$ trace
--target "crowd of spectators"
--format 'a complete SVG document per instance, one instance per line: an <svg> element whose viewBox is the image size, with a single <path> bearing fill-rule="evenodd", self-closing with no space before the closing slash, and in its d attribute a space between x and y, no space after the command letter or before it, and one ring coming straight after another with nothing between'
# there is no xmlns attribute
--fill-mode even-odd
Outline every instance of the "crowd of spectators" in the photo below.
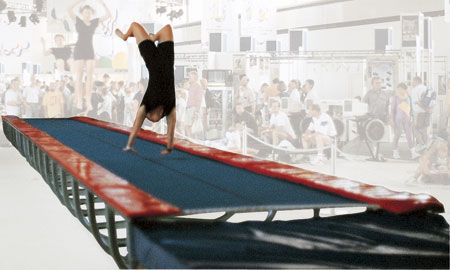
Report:
<svg viewBox="0 0 450 270"><path fill-rule="evenodd" d="M242 133L244 126L253 139L248 140L247 152L263 156L269 154L261 144L290 149L301 149L318 148L317 153L311 159L311 163L317 164L327 160L322 148L331 144L337 132L332 117L322 110L318 104L320 100L311 79L305 80L303 84L294 78L287 83L274 78L271 84L263 83L258 90L249 86L249 77L243 73L239 78L239 86L235 88L233 99L233 108L231 120L222 139L225 149L242 152ZM444 156L448 161L448 151L443 154L444 144L448 145L448 139L431 140L431 119L434 106L436 102L435 93L424 85L420 77L414 78L410 86L405 83L399 83L394 94L381 90L381 78L375 77L370 80L370 88L361 100L368 104L368 115L372 118L379 119L393 128L394 133L392 158L399 159L400 155L398 148L400 136L404 133L410 153L409 158L414 159L420 158L420 175L428 174L436 171L431 169L435 158L439 164L438 169L441 174L449 167L442 165ZM50 118L75 116L79 111L74 110L74 82L71 76L62 76L61 80L45 81L33 75L27 84L19 77L0 82L0 103L3 113L23 117L43 117ZM113 81L107 73L94 82L94 89L91 99L94 108L86 114L88 116L125 125L132 126L137 111L148 84L148 79L143 79L138 82ZM200 78L196 72L190 72L189 79L176 85L177 134L197 139L207 140L208 118L210 110L217 102L209 90L206 79ZM295 162L297 155L291 157Z"/></svg>

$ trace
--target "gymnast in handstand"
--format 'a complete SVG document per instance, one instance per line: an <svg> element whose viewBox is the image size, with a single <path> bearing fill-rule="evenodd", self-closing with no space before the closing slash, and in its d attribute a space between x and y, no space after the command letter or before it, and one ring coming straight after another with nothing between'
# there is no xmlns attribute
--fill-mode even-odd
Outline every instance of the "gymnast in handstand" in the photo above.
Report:
<svg viewBox="0 0 450 270"><path fill-rule="evenodd" d="M123 33L117 28L115 34L125 41L130 37L135 37L141 55L149 72L150 78L148 86L136 115L136 117L126 147L122 149L125 151L136 152L133 147L136 136L146 118L153 122L157 122L166 116L168 128L167 131L168 139L166 148L159 153L165 155L171 152L173 148L173 141L176 122L175 95L174 72L174 51L173 34L171 26L167 25L155 34L148 34L140 24L133 22L127 32ZM154 43L158 41L157 45Z"/></svg>

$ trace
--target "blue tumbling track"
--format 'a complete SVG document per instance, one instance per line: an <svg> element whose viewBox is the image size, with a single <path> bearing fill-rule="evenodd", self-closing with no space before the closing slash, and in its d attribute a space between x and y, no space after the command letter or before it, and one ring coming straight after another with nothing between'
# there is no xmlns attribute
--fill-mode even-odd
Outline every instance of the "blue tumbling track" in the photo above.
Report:
<svg viewBox="0 0 450 270"><path fill-rule="evenodd" d="M336 206L365 206L366 204L340 196L306 187L301 185L262 175L178 150L174 150L172 154L165 156L158 154L165 146L137 138L135 145L138 154L128 153L121 150L126 143L128 135L69 119L23 119L29 124L45 132L57 140L96 163L130 182L138 188L159 199L178 207L187 213L214 211L223 211L233 209L252 210L276 208L283 209Z"/></svg>

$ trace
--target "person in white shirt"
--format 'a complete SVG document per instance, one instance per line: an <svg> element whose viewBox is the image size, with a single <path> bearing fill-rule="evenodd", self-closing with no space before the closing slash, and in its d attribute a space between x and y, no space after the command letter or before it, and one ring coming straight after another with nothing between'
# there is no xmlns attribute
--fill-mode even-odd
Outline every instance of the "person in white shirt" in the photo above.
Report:
<svg viewBox="0 0 450 270"><path fill-rule="evenodd" d="M24 103L23 97L22 96L19 90L19 80L18 78L14 78L11 82L11 84L10 89L6 91L5 96L5 102L6 108L5 106L6 113L7 115L11 115L20 117L21 115L21 107Z"/></svg>
<svg viewBox="0 0 450 270"><path fill-rule="evenodd" d="M278 98L273 98L269 100L271 109L270 122L269 120L270 125L268 129L263 132L263 135L266 141L269 142L271 137L273 145L278 145L281 141L286 139L292 142L297 138L288 117L284 112L280 111L281 102Z"/></svg>
<svg viewBox="0 0 450 270"><path fill-rule="evenodd" d="M125 87L124 104L124 117L123 122L124 120L124 125L128 126L132 126L134 121L135 114L134 109L134 96L135 96L133 92L135 87L134 83L130 83L130 84L126 89Z"/></svg>
<svg viewBox="0 0 450 270"><path fill-rule="evenodd" d="M309 79L305 81L302 91L301 96L301 101L305 109L307 109L310 105L314 104L318 104L319 98L315 90L313 90L315 82L311 79Z"/></svg>
<svg viewBox="0 0 450 270"><path fill-rule="evenodd" d="M336 130L332 119L328 114L320 112L320 105L314 104L309 107L309 113L312 118L311 122L307 130L302 136L302 141L304 148L309 148L315 145L315 147L319 148L317 157L311 162L315 164L325 160L322 148L332 143L332 137L336 136Z"/></svg>
<svg viewBox="0 0 450 270"><path fill-rule="evenodd" d="M416 140L419 147L418 152L426 148L427 138L428 140L427 130L430 124L431 112L430 108L427 108L422 105L421 101L428 89L423 85L421 77L416 77L412 79L411 100L412 105L413 125L413 129Z"/></svg>
<svg viewBox="0 0 450 270"><path fill-rule="evenodd" d="M299 112L301 108L300 97L300 93L298 89L297 81L295 80L291 80L289 83L288 87L288 91L287 91L289 99L288 106L288 111L290 114L294 113Z"/></svg>
<svg viewBox="0 0 450 270"><path fill-rule="evenodd" d="M185 134L185 126L184 128L186 114L187 94L186 90L180 88L176 90L176 112L177 118L176 131L183 135Z"/></svg>
<svg viewBox="0 0 450 270"><path fill-rule="evenodd" d="M112 117L112 111L113 103L115 102L115 98L110 93L107 87L103 86L101 90L101 96L103 100L102 102L98 104L98 114L100 119L106 121L111 121Z"/></svg>
<svg viewBox="0 0 450 270"><path fill-rule="evenodd" d="M238 102L243 104L244 108L249 112L253 114L255 113L256 109L256 97L254 91L248 86L249 80L248 76L246 74L242 74L241 76L240 74L240 84L241 84L236 93L236 97Z"/></svg>
<svg viewBox="0 0 450 270"><path fill-rule="evenodd" d="M37 117L39 116L40 107L39 100L40 90L40 86L38 82L35 78L35 76L32 76L30 85L23 90L23 95L25 103L24 102L25 110L25 115L24 115L26 118Z"/></svg>

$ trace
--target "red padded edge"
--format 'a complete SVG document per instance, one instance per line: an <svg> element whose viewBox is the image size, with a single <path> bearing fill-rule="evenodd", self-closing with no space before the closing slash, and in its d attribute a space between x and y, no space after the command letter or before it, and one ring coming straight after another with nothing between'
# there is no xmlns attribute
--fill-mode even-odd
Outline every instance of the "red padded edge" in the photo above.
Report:
<svg viewBox="0 0 450 270"><path fill-rule="evenodd" d="M237 167L244 168L250 171L272 177L274 177L293 182L317 189L329 192L370 204L377 205L385 210L399 214L431 210L437 212L444 212L444 205L430 195L426 194L414 194L406 192L396 192L383 187L370 185L347 179L327 175L271 161L261 160L256 158L235 153L228 152L192 143L188 141L179 139L174 139L174 148L196 155L219 161ZM71 119L122 133L129 134L131 128L86 117L73 117ZM166 144L168 136L159 134L146 130L140 130L137 137L161 144Z"/></svg>
<svg viewBox="0 0 450 270"><path fill-rule="evenodd" d="M124 179L112 173L106 169L91 161L82 155L61 143L46 133L30 125L24 121L16 117L8 116L1 116L5 119L13 126L34 142L40 148L44 151L76 178L105 201L124 215L131 218L146 216L157 216L178 214L182 212L180 209L167 203L161 201L151 196L132 185Z"/></svg>

